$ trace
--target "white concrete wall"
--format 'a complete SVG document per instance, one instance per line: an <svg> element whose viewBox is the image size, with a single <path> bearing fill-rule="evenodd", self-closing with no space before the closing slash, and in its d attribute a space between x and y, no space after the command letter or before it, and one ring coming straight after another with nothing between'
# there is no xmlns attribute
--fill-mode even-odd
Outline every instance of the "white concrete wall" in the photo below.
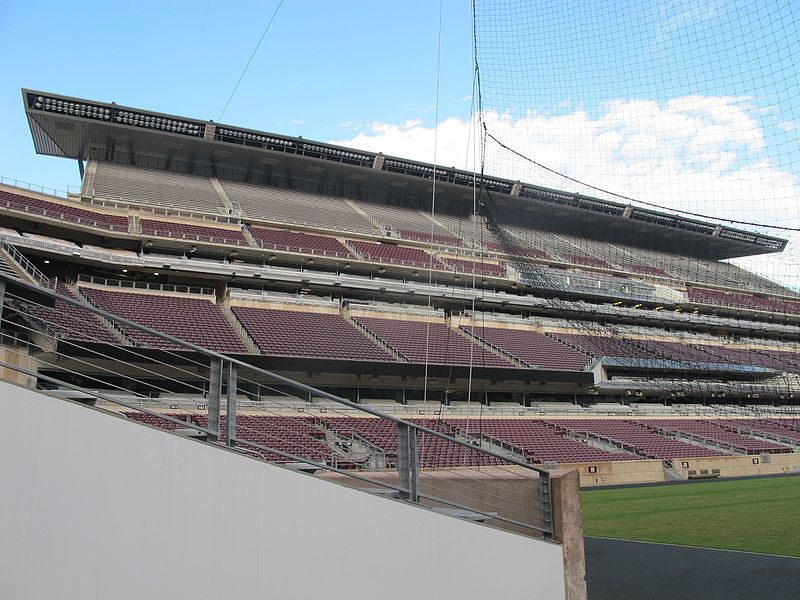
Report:
<svg viewBox="0 0 800 600"><path fill-rule="evenodd" d="M79 599L83 600L180 598L227 599L274 598L279 600L326 598L434 599L564 599L563 565L560 546L491 529L350 489L263 463L0 382L0 412L4 428L0 440L0 599Z"/></svg>

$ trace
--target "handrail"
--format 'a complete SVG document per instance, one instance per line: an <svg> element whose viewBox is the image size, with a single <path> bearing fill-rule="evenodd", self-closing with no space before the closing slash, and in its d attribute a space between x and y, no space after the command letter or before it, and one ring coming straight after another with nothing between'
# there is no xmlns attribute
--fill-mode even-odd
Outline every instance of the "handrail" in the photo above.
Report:
<svg viewBox="0 0 800 600"><path fill-rule="evenodd" d="M0 239L0 251L3 251L11 257L15 262L19 266L35 280L40 286L48 288L54 287L54 283L47 277L26 257L13 245L9 243L6 239Z"/></svg>
<svg viewBox="0 0 800 600"><path fill-rule="evenodd" d="M213 401L209 390L208 412L209 426L205 428L151 411L141 411L160 418L205 432L211 441L217 441L222 434L219 405L223 399L221 378L227 367L228 377L233 377L233 388L228 386L228 414L235 416L235 400L232 406L231 389L237 390L236 375L229 375L239 371L255 374L273 386L284 386L293 390L289 395L301 392L310 396L329 400L342 408L379 418L396 426L399 440L406 439L409 445L405 462L400 458L398 464L402 484L379 484L399 491L404 498L417 503L421 497L433 502L471 510L512 526L522 526L548 534L552 533L551 500L547 494L550 471L524 461L477 446L446 433L387 414L368 406L358 404L347 399L256 366L242 360L210 350L161 332L48 289L40 288L0 273L0 283L8 283L79 308L123 327L133 329L174 346L180 351L191 352L206 358L208 362L200 361L187 355L188 364L211 367L209 376L201 375L216 391ZM503 465L513 465L538 474L540 481L540 504L532 508L537 511L536 523L520 523L513 515L501 516L480 508L463 506L449 497L439 497L427 490L418 489L420 474L416 450L417 439L423 434L429 438L443 441L484 457L476 465L494 464L490 458ZM296 462L307 463L317 468L340 473L375 484L380 482L367 477L359 476L329 464L320 464L308 457L300 456L238 437L229 420L227 437L229 444L253 447ZM142 409L120 399L52 378L53 383L88 393L105 401L136 410ZM32 377L47 380L43 374L30 373ZM11 369L22 372L23 368L7 365ZM137 362L130 362L134 368L141 369ZM107 358L101 353L94 351L100 359ZM215 402L214 413L210 406Z"/></svg>
<svg viewBox="0 0 800 600"><path fill-rule="evenodd" d="M58 197L66 199L69 197L69 190L65 191L47 187L17 179L0 176L0 184L3 184L18 188Z"/></svg>
<svg viewBox="0 0 800 600"><path fill-rule="evenodd" d="M425 434L474 450L475 446L455 439L450 436L404 420L324 391L261 368L236 358L213 351L158 331L138 323L107 312L94 306L84 304L77 300L48 289L41 289L23 281L15 280L14 283L78 307L125 326L133 328L162 340L208 357L230 363L275 380L304 392L333 401L349 408L402 425L407 425ZM527 463L520 461L508 460L512 464L532 469L540 473L548 473L546 469L534 467ZM504 456L488 451L481 451L484 453L503 460L507 460ZM7 275L0 273L0 280L11 280Z"/></svg>

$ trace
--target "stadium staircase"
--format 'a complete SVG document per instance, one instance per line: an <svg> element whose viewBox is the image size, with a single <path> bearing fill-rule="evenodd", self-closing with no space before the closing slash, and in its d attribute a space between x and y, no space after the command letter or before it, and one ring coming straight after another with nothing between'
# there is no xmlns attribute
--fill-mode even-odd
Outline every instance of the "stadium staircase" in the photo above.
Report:
<svg viewBox="0 0 800 600"><path fill-rule="evenodd" d="M661 427L644 424L645 427L664 437L671 438L679 441L726 454L739 455L748 455L747 451L734 445L703 437L699 435L681 431L674 431Z"/></svg>
<svg viewBox="0 0 800 600"><path fill-rule="evenodd" d="M662 461L664 471L668 478L672 481L684 481L686 478L681 471L675 468L673 459L666 459Z"/></svg>
<svg viewBox="0 0 800 600"><path fill-rule="evenodd" d="M349 252L355 257L360 260L365 261L367 260L350 242L349 240L344 239L340 240L342 244L347 250Z"/></svg>
<svg viewBox="0 0 800 600"><path fill-rule="evenodd" d="M247 349L249 354L258 355L260 352L256 343L233 313L230 304L230 299L227 298L217 303L217 305L226 319L231 325Z"/></svg>
<svg viewBox="0 0 800 600"><path fill-rule="evenodd" d="M133 340L123 333L121 329L111 320L100 315L95 315L97 320L101 323L103 327L121 343L127 345L132 346L136 345ZM89 307L96 308L94 304L84 295L79 287L75 284L67 284L63 284L68 288L74 298L85 306Z"/></svg>
<svg viewBox="0 0 800 600"><path fill-rule="evenodd" d="M36 285L46 287L52 287L52 282L13 245L4 240L0 240L0 272L16 278L20 278Z"/></svg>
<svg viewBox="0 0 800 600"><path fill-rule="evenodd" d="M362 324L351 317L347 306L342 306L340 313L344 320L360 333L382 348L386 352L395 358L398 362L409 363L413 361L391 345L382 338Z"/></svg>
<svg viewBox="0 0 800 600"><path fill-rule="evenodd" d="M462 429L451 424L447 423L446 426L453 432L454 436L458 438L483 448L500 455L517 461L530 462L529 458L525 454L521 449L507 442L502 441L487 434L470 433L468 430Z"/></svg>
<svg viewBox="0 0 800 600"><path fill-rule="evenodd" d="M337 453L356 465L373 470L388 468L387 455L385 450L370 442L355 432L348 436L336 431L332 426L324 421L319 423L325 429L325 442Z"/></svg>
<svg viewBox="0 0 800 600"><path fill-rule="evenodd" d="M365 211L357 204L349 200L345 199L344 202L351 208L367 220L373 227L376 234L383 236L388 235L388 229L372 215ZM349 244L345 243L346 247L357 256L361 257Z"/></svg>
<svg viewBox="0 0 800 600"><path fill-rule="evenodd" d="M217 177L211 177L210 180L211 184L218 195L220 199L221 204L218 209L218 211L224 214L229 214L233 215L236 211L234 205L230 199L219 181ZM241 208L237 208L240 215L241 213Z"/></svg>
<svg viewBox="0 0 800 600"><path fill-rule="evenodd" d="M3 273L12 277L19 277L22 275L16 269L12 267L12 262L6 256L3 251L0 255L0 273Z"/></svg>
<svg viewBox="0 0 800 600"><path fill-rule="evenodd" d="M245 226L241 230L242 234L247 242L251 247L259 248L261 247L258 242L252 234L249 228Z"/></svg>
<svg viewBox="0 0 800 600"><path fill-rule="evenodd" d="M526 369L535 368L534 365L531 365L511 354L477 337L472 335L460 328L452 316L448 323L451 328L467 340L479 347L483 348L487 351L512 363L517 367Z"/></svg>
<svg viewBox="0 0 800 600"><path fill-rule="evenodd" d="M139 216L132 213L129 217L129 222L128 233L136 235L142 235L142 229Z"/></svg>

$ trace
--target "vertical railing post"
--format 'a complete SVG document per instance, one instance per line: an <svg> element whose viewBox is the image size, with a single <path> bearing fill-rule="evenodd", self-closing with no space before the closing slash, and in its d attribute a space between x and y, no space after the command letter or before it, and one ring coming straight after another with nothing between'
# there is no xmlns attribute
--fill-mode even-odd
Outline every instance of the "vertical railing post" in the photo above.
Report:
<svg viewBox="0 0 800 600"><path fill-rule="evenodd" d="M410 500L413 502L419 502L419 465L418 442L418 433L416 428L409 427L409 482Z"/></svg>
<svg viewBox="0 0 800 600"><path fill-rule="evenodd" d="M417 445L417 431L405 423L398 423L398 452L397 452L399 484L402 489L400 492L400 498L414 502L418 502L418 483L419 475Z"/></svg>
<svg viewBox="0 0 800 600"><path fill-rule="evenodd" d="M550 474L545 471L539 472L540 493L542 508L542 528L544 532L544 537L548 539L552 538L553 532L553 512Z"/></svg>
<svg viewBox="0 0 800 600"><path fill-rule="evenodd" d="M236 444L236 409L237 383L237 367L232 363L228 363L228 370L226 406L227 418L227 445L233 448Z"/></svg>
<svg viewBox="0 0 800 600"><path fill-rule="evenodd" d="M215 442L219 440L220 426L220 403L223 365L221 359L211 357L210 367L208 403L208 417L209 441Z"/></svg>

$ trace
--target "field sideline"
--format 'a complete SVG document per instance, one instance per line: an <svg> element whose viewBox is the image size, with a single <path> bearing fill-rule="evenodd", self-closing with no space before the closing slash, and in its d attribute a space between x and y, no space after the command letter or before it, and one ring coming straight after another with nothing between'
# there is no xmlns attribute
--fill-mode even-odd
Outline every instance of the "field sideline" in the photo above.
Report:
<svg viewBox="0 0 800 600"><path fill-rule="evenodd" d="M800 476L787 476L724 481L720 480L667 485L581 491L585 535L765 553L800 557Z"/></svg>

